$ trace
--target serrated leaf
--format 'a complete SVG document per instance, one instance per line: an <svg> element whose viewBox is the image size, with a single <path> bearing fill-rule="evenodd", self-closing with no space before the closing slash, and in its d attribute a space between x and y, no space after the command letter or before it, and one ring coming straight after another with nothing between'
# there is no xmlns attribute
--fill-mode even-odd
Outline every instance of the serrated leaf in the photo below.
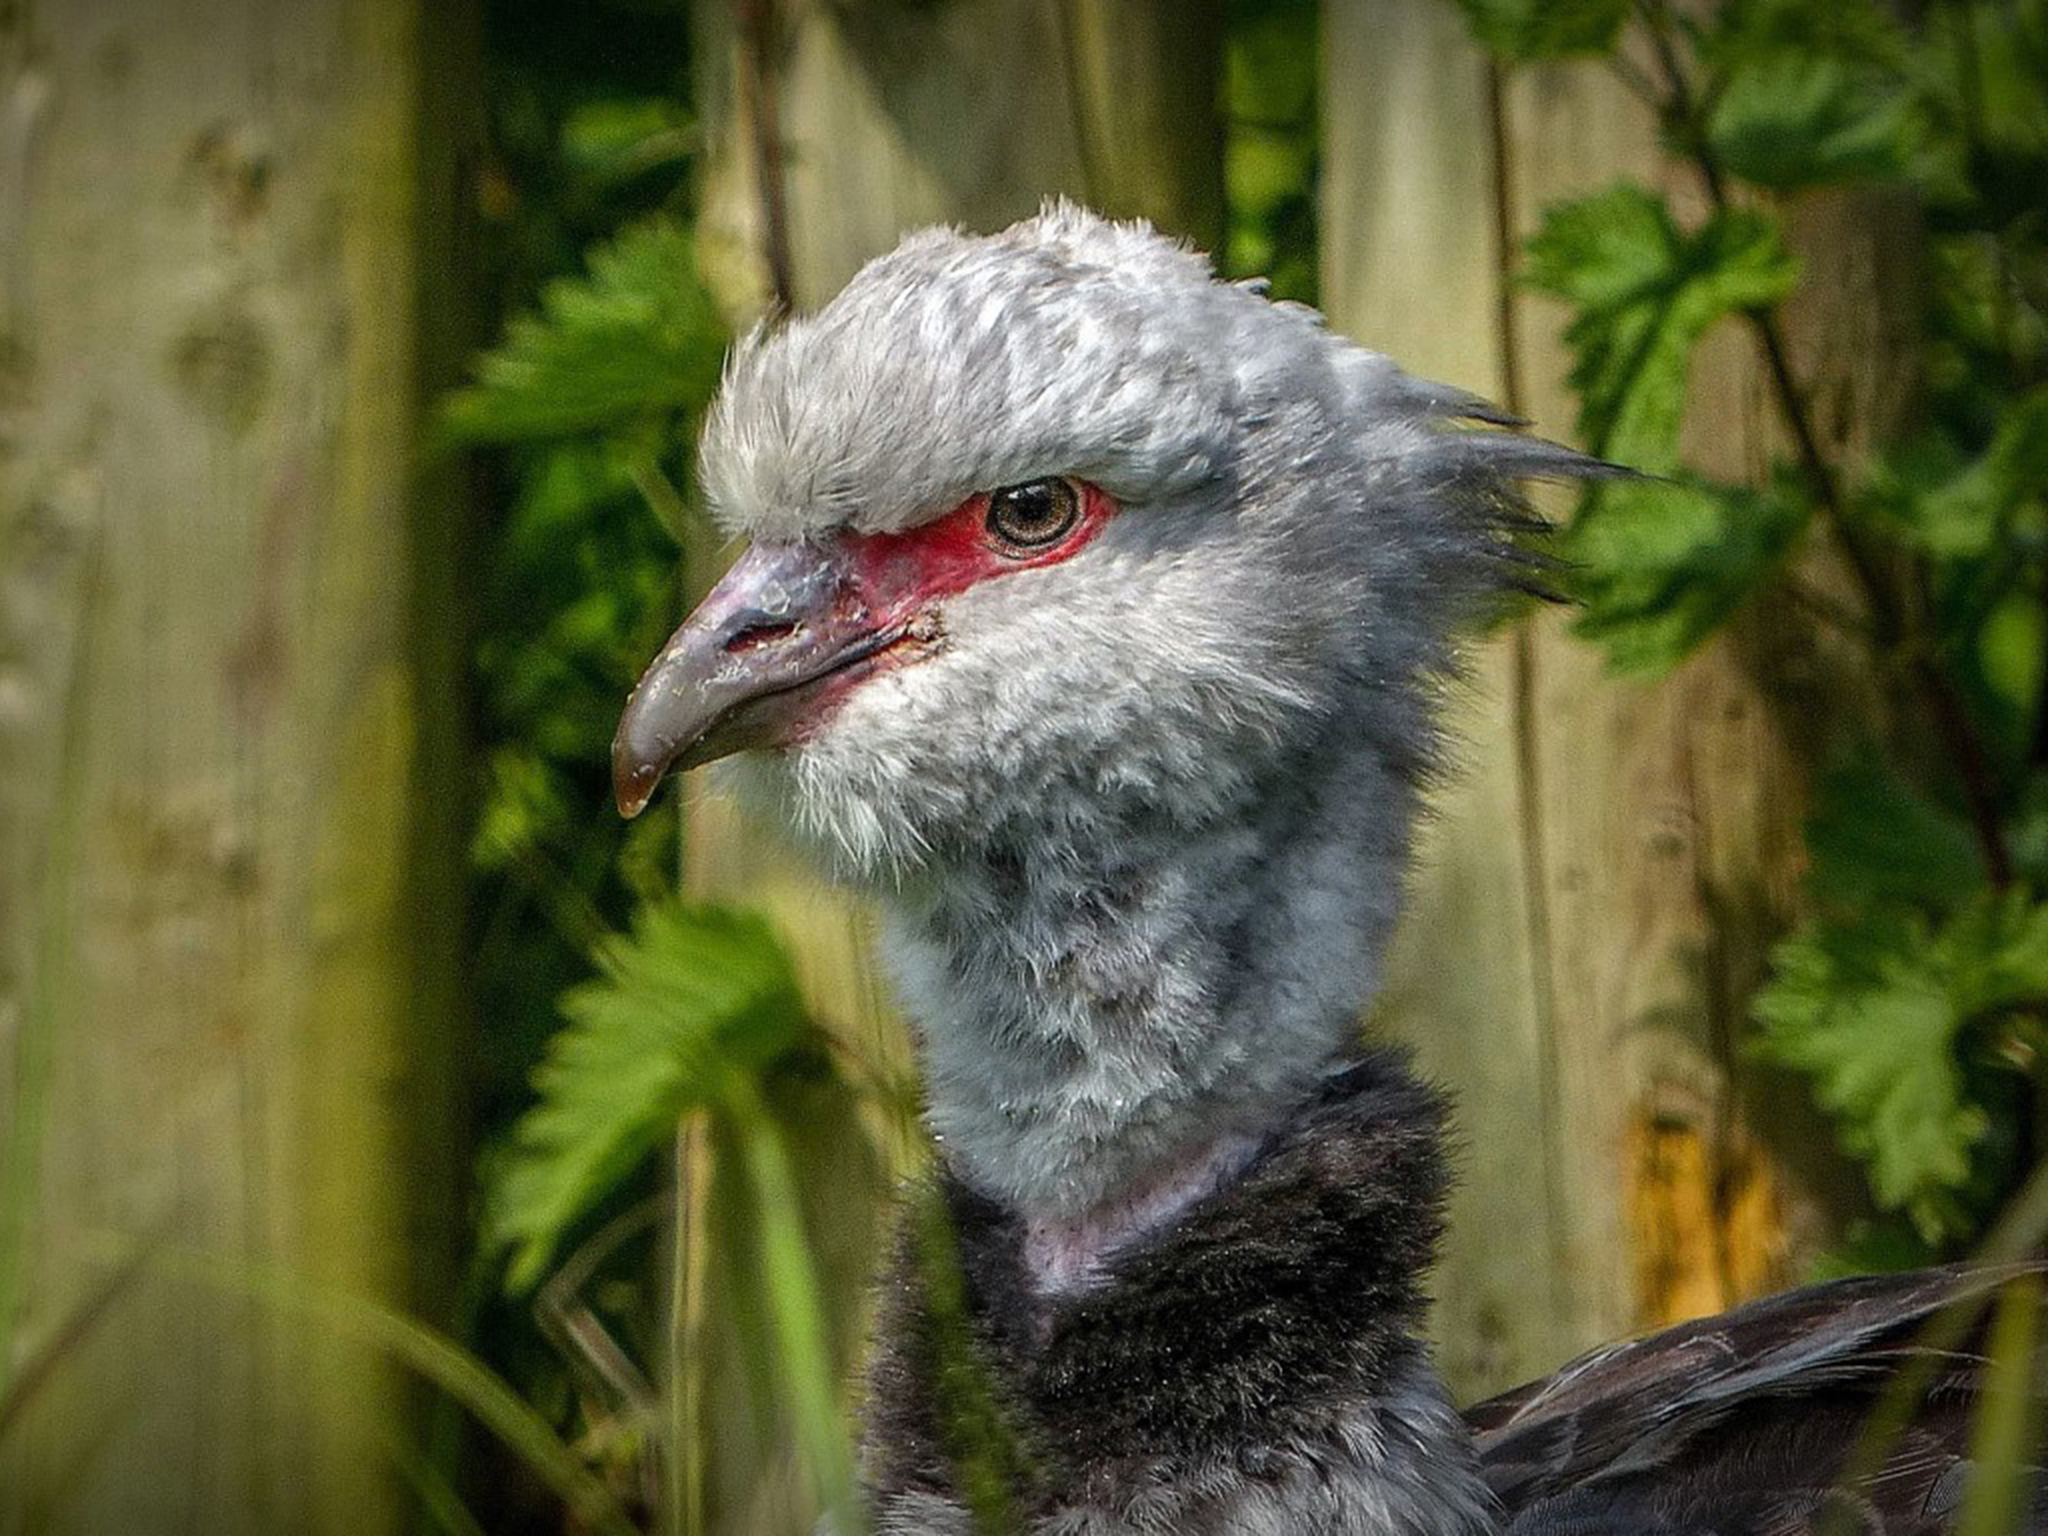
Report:
<svg viewBox="0 0 2048 1536"><path fill-rule="evenodd" d="M1988 1012L2048 998L2048 907L2013 892L1982 898L1938 928L1917 914L1879 908L1850 923L1820 923L1781 943L1773 953L1773 976L1754 1001L1762 1055L1812 1075L1816 1098L1834 1116L1843 1148L1864 1163L1880 1207L1906 1212L1929 1242L1943 1237L1954 1221L1954 1194L1969 1180L1971 1151L1988 1128L1986 1114L1966 1094L1962 1055L1965 1028Z"/></svg>
<svg viewBox="0 0 2048 1536"><path fill-rule="evenodd" d="M1564 335L1577 356L1569 380L1582 399L1578 427L1587 449L1634 468L1660 473L1675 469L1691 359L1696 343L1714 323L1732 314L1769 305L1791 290L1798 264L1784 249L1775 225L1758 213L1734 208L1717 214L1693 232L1679 230L1660 196L1625 183L1596 195L1552 206L1526 248L1526 282L1569 301L1577 310Z"/></svg>
<svg viewBox="0 0 2048 1536"><path fill-rule="evenodd" d="M2023 890L2011 889L1973 905L1943 936L1955 958L1959 1005L1968 1013L1977 1014L2048 1001L2048 903L2035 903Z"/></svg>
<svg viewBox="0 0 2048 1536"><path fill-rule="evenodd" d="M1807 0L1750 0L1724 7L1702 41L1702 54L1719 82L1706 125L1707 138L1725 169L1740 177L1771 187L1787 188L1899 177L1910 171L1919 152L1921 123L1908 70L1909 46L1897 23L1863 0L1816 5Z"/></svg>
<svg viewBox="0 0 2048 1536"><path fill-rule="evenodd" d="M722 1102L732 1081L747 1081L799 1042L803 1011L788 959L765 922L754 916L674 902L642 910L630 935L609 938L595 954L600 977L566 995L561 1008L568 1020L533 1079L540 1100L515 1126L509 1151L496 1172L488 1203L492 1243L512 1250L507 1286L518 1292L538 1284L564 1234L668 1137L688 1110Z"/></svg>
<svg viewBox="0 0 2048 1536"><path fill-rule="evenodd" d="M1795 486L1782 482L1767 493L1695 479L1621 483L1591 497L1559 546L1568 563L1567 583L1582 609L1574 627L1581 636L1602 646L1616 671L1654 674L1669 670L1689 655L1780 568L1811 518L1811 505Z"/></svg>
<svg viewBox="0 0 2048 1536"><path fill-rule="evenodd" d="M450 395L442 415L446 429L461 441L511 441L644 425L650 418L700 407L716 387L725 337L714 305L698 277L691 236L673 221L655 220L630 229L592 253L586 277L558 279L544 287L537 312L513 320L502 343L478 360L475 383Z"/></svg>
<svg viewBox="0 0 2048 1536"><path fill-rule="evenodd" d="M1707 137L1725 170L1752 182L1781 189L1901 178L1913 166L1915 119L1902 81L1834 59L1789 53L1750 64L1733 74L1717 100L1707 126Z"/></svg>
<svg viewBox="0 0 2048 1536"><path fill-rule="evenodd" d="M1629 0L1458 0L1473 33L1482 44L1505 61L1518 63L1550 58L1602 53L1612 48L1629 11Z"/></svg>
<svg viewBox="0 0 2048 1536"><path fill-rule="evenodd" d="M1939 951L1924 922L1889 912L1852 926L1818 926L1781 943L1773 953L1773 976L1754 1000L1762 1055L1812 1076L1816 1100L1834 1117L1841 1146L1865 1165L1873 1193L1881 1208L1907 1211L1931 1241L1947 1223L1943 1196L1967 1182L1970 1150L1986 1129L1983 1112L1965 1101L1955 1041L1962 1021L1951 994Z"/></svg>
<svg viewBox="0 0 2048 1536"><path fill-rule="evenodd" d="M1812 863L1811 890L1823 903L1857 910L1885 903L1909 903L1931 913L1951 913L1975 897L1985 886L1985 871L1977 843L1966 818L1923 798L1874 752L1866 752L1830 770L1819 786L1805 832Z"/></svg>

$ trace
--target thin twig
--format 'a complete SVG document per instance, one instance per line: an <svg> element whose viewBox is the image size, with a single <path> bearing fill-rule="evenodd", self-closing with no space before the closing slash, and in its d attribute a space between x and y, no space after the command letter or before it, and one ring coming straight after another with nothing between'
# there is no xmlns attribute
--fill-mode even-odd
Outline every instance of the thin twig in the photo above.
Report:
<svg viewBox="0 0 2048 1536"><path fill-rule="evenodd" d="M1660 113L1664 110L1664 101L1653 80L1638 66L1618 50L1608 55L1607 62L1612 72L1629 91L1645 104Z"/></svg>
<svg viewBox="0 0 2048 1536"><path fill-rule="evenodd" d="M1817 621L1824 624L1844 637L1868 645L1874 637L1865 617L1806 582L1790 575L1782 579L1782 587L1788 597Z"/></svg>
<svg viewBox="0 0 2048 1536"><path fill-rule="evenodd" d="M1876 643L1883 653L1904 665L1949 750L1990 883L1997 889L2011 884L2014 864L1999 814L1992 766L1971 718L1915 610L1904 601L1888 579L1878 553L1869 547L1849 516L1839 477L1819 442L1804 390L1795 375L1774 305L1745 312L1765 361L1778 411L1792 437L1801 473L1863 594ZM1660 0L1646 0L1640 5L1670 96L1670 122L1718 214L1731 207L1724 172L1705 138L1691 85L1671 34L1669 12Z"/></svg>

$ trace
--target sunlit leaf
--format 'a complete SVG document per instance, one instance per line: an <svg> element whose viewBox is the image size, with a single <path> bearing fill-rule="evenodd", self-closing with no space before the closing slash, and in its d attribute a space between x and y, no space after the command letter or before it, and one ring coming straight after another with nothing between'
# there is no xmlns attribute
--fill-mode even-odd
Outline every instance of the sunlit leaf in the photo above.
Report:
<svg viewBox="0 0 2048 1536"><path fill-rule="evenodd" d="M1582 399L1578 426L1588 449L1634 468L1663 473L1675 469L1691 359L1696 344L1709 328L1728 315L1771 304L1790 290L1798 270L1770 219L1748 210L1727 210L1691 232L1679 230L1662 198L1638 186L1620 185L1599 194L1552 206L1526 247L1526 281L1571 303L1577 311L1564 333L1577 358L1569 380Z"/></svg>
<svg viewBox="0 0 2048 1536"><path fill-rule="evenodd" d="M534 1081L541 1100L519 1120L488 1199L492 1240L513 1250L507 1284L519 1291L538 1283L563 1235L668 1136L688 1109L721 1103L733 1079L756 1073L798 1042L804 1017L788 958L764 922L754 916L672 903L641 911L630 936L613 937L597 951L600 978L570 992L561 1004L570 1024L555 1037Z"/></svg>
<svg viewBox="0 0 2048 1536"><path fill-rule="evenodd" d="M2030 720L2040 707L2048 677L2048 607L2036 593L2014 589L1987 616L1977 638L1978 673L1999 702L2015 719Z"/></svg>
<svg viewBox="0 0 2048 1536"><path fill-rule="evenodd" d="M692 238L673 221L655 220L633 227L592 253L586 277L557 279L543 288L538 312L514 320L501 344L478 360L475 383L452 394L443 421L454 436L469 441L507 441L629 426L654 415L702 406L716 386L725 336L715 308L698 276Z"/></svg>
<svg viewBox="0 0 2048 1536"><path fill-rule="evenodd" d="M1987 1130L1987 1114L1966 1094L1961 1049L1964 1029L1982 1015L2048 998L2048 909L2016 892L1982 898L1946 924L1936 925L1911 912L1878 909L1850 922L1816 924L1780 944L1773 954L1773 977L1755 999L1763 1055L1811 1075L1817 1100L1834 1116L1843 1148L1864 1163L1879 1206L1906 1212L1931 1241L1955 1222L1954 1194L1970 1180L1970 1152Z"/></svg>
<svg viewBox="0 0 2048 1536"><path fill-rule="evenodd" d="M1568 562L1566 582L1582 610L1574 627L1581 636L1600 644L1617 671L1655 673L1670 670L1694 650L1779 569L1810 518L1810 504L1789 484L1764 492L1688 478L1682 481L1645 481L1610 486L1591 499L1559 545Z"/></svg>
<svg viewBox="0 0 2048 1536"><path fill-rule="evenodd" d="M667 97L602 97L580 103L565 116L560 130L560 151L569 165L601 181L628 177L686 157L694 145L694 124L685 104Z"/></svg>
<svg viewBox="0 0 2048 1536"><path fill-rule="evenodd" d="M1477 40L1508 62L1526 62L1544 58L1603 53L1613 45L1628 14L1629 0L1458 0Z"/></svg>

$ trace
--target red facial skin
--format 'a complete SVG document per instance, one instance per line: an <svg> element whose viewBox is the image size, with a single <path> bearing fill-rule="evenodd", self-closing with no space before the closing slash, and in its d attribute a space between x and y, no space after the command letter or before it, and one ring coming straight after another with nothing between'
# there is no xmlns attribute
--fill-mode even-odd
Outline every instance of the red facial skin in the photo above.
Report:
<svg viewBox="0 0 2048 1536"><path fill-rule="evenodd" d="M813 704L788 735L792 742L807 738L861 682L881 670L913 662L929 651L937 635L924 619L938 602L994 577L1061 563L1092 542L1120 509L1113 499L1096 485L1075 481L1081 505L1073 528L1052 544L1026 549L1008 545L986 525L990 493L979 493L940 518L898 533L845 533L833 540L848 575L840 601L866 611L859 621L871 630L901 629L900 635L882 650L821 680Z"/></svg>
<svg viewBox="0 0 2048 1536"><path fill-rule="evenodd" d="M1090 543L1117 511L1115 503L1098 486L1076 481L1081 510L1073 528L1053 544L1027 549L1011 547L989 530L986 520L990 494L978 494L940 518L896 534L842 534L841 541L856 587L876 596L889 592L904 603L903 614L960 592L992 576L1059 563Z"/></svg>
<svg viewBox="0 0 2048 1536"><path fill-rule="evenodd" d="M693 766L745 748L783 746L809 735L859 683L885 667L903 665L931 652L941 640L937 604L983 581L1065 561L1094 540L1119 508L1098 486L1075 482L1079 500L1074 526L1051 543L1024 547L1007 542L988 527L989 494L984 493L920 527L894 534L841 533L792 544L757 544L745 552L650 664L624 710L613 748L614 789L624 814L637 814L672 765Z"/></svg>

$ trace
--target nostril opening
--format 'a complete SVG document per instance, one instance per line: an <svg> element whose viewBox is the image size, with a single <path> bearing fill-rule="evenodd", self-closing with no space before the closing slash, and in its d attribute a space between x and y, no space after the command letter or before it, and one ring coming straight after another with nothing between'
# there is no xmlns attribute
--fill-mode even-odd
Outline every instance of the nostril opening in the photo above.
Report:
<svg viewBox="0 0 2048 1536"><path fill-rule="evenodd" d="M729 654L739 654L785 638L794 633L796 626L789 622L774 622L750 625L738 630L724 641L724 650Z"/></svg>

